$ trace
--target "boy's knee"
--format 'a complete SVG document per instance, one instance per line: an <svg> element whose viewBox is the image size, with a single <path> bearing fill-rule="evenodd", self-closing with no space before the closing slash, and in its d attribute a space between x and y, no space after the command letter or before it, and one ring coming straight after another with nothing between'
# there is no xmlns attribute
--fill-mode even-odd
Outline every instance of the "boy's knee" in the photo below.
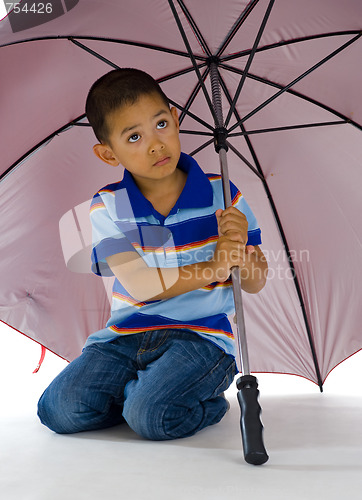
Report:
<svg viewBox="0 0 362 500"><path fill-rule="evenodd" d="M191 408L180 406L171 402L151 401L138 395L131 395L125 400L123 411L123 416L128 424L137 434L146 439L157 441L170 440L191 436L198 430L203 419L204 411L202 405L198 404Z"/></svg>
<svg viewBox="0 0 362 500"><path fill-rule="evenodd" d="M124 402L123 412L123 416L128 424L137 434L146 439L153 440L160 440L173 439L166 435L163 428L163 416L165 412L165 405L159 402L151 401L140 394L133 394L131 391Z"/></svg>
<svg viewBox="0 0 362 500"><path fill-rule="evenodd" d="M37 411L38 418L40 419L41 423L47 427L51 430L59 434L69 434L79 431L64 410L63 411L56 407L56 406L51 400L46 391L45 391L40 398L38 402Z"/></svg>
<svg viewBox="0 0 362 500"><path fill-rule="evenodd" d="M43 425L56 432L58 430L54 429L53 420L54 420L51 415L51 411L47 403L47 397L44 392L40 398L38 402L37 409L37 413L38 417Z"/></svg>
<svg viewBox="0 0 362 500"><path fill-rule="evenodd" d="M157 398L153 401L137 392L133 393L130 391L125 401L123 411L123 417L131 428L139 435L147 439L156 441L177 439L181 438L190 437L205 427L218 423L223 417L227 411L228 405L225 398L218 397L205 401L196 401L192 404L188 405L170 401L165 402Z"/></svg>

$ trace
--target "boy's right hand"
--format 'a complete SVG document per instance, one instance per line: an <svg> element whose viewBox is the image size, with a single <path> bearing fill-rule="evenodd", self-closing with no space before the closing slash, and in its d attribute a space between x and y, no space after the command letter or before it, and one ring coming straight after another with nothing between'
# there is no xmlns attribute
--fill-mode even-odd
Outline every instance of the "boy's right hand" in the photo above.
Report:
<svg viewBox="0 0 362 500"><path fill-rule="evenodd" d="M219 209L214 213L217 219L219 236L214 255L212 260L214 272L217 272L217 281L223 282L227 280L230 274L231 267L236 266L243 267L245 263L245 254L249 254L255 251L254 246L250 245L245 245L247 238L247 230L248 224L245 215L234 207L230 207L225 210Z"/></svg>
<svg viewBox="0 0 362 500"><path fill-rule="evenodd" d="M216 281L225 282L230 275L231 269L234 266L243 267L245 262L245 244L239 241L236 236L231 235L227 237L225 236L219 236L212 260L210 261L216 277Z"/></svg>

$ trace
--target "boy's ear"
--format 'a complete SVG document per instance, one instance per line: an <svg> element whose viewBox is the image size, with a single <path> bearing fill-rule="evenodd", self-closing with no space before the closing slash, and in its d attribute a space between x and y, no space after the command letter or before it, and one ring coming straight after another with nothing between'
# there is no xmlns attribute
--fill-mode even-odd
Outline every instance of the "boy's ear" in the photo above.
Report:
<svg viewBox="0 0 362 500"><path fill-rule="evenodd" d="M104 162L114 167L119 165L119 162L115 156L111 148L105 144L97 144L93 146L93 151L96 156Z"/></svg>
<svg viewBox="0 0 362 500"><path fill-rule="evenodd" d="M171 106L170 111L172 115L177 128L178 131L179 129L179 121L178 112L176 108L177 107L172 107Z"/></svg>

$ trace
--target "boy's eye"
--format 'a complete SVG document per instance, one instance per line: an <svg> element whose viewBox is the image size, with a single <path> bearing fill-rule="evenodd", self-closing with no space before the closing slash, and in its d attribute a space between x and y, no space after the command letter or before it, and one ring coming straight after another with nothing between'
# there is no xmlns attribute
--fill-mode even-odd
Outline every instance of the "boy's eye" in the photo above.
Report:
<svg viewBox="0 0 362 500"><path fill-rule="evenodd" d="M139 134L133 134L133 135L129 137L128 141L132 143L137 142L139 140L140 136Z"/></svg>
<svg viewBox="0 0 362 500"><path fill-rule="evenodd" d="M163 121L158 122L157 127L158 129L162 129L166 127L167 125L167 121L165 120L161 120Z"/></svg>

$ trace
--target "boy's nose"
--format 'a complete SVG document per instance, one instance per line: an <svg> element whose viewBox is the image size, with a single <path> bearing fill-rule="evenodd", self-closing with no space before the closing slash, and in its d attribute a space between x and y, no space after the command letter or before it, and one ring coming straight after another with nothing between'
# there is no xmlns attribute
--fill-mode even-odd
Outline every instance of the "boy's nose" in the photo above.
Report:
<svg viewBox="0 0 362 500"><path fill-rule="evenodd" d="M163 143L159 141L154 141L150 146L149 150L150 154L153 154L157 152L162 151L165 147Z"/></svg>

